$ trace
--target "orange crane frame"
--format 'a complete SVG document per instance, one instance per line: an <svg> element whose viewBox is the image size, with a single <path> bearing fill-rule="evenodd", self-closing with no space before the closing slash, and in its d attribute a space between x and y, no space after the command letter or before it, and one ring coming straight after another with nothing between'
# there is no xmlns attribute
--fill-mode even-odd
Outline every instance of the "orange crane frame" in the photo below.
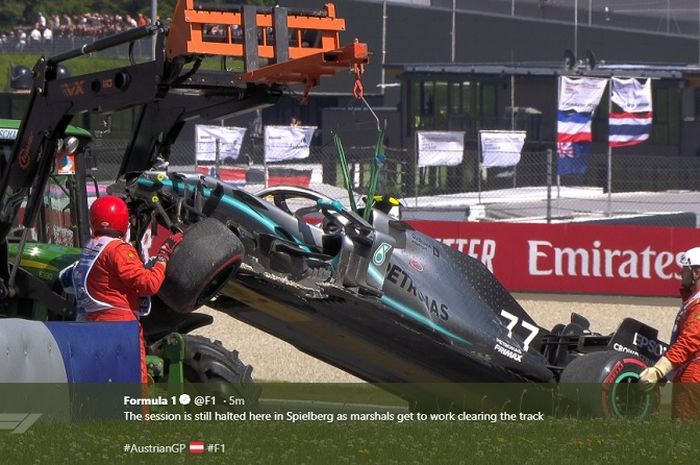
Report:
<svg viewBox="0 0 700 465"><path fill-rule="evenodd" d="M308 90L319 82L320 76L336 74L340 68L352 69L369 62L368 45L356 41L345 47L340 46L340 32L345 31L345 20L336 17L335 6L331 3L325 4L322 11L291 11L287 8L277 6L268 9L246 5L208 7L196 7L193 0L180 0L175 10L167 39L166 56L170 58L186 55L220 55L244 58L244 71L235 79L241 82L264 83L305 83ZM223 33L217 36L207 34L215 27L220 28ZM260 58L271 60L272 64L259 67ZM236 38L235 29L241 32ZM304 41L310 35L312 40Z"/></svg>

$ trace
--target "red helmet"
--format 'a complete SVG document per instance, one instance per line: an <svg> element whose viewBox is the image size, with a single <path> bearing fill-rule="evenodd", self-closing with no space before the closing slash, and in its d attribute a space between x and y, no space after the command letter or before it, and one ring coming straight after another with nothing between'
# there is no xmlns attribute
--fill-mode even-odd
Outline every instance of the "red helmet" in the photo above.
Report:
<svg viewBox="0 0 700 465"><path fill-rule="evenodd" d="M123 236L127 231L129 224L129 212L126 203L119 197L109 195L100 197L94 201L90 209L90 224L94 235L101 232L112 233L117 233Z"/></svg>

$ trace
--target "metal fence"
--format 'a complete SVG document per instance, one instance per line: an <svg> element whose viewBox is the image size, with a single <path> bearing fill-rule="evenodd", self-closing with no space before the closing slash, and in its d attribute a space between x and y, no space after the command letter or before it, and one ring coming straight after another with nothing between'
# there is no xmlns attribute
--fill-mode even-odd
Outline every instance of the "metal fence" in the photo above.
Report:
<svg viewBox="0 0 700 465"><path fill-rule="evenodd" d="M557 176L557 156L546 151L524 152L516 168L478 168L476 151L465 151L463 162L457 166L416 168L414 150L386 147L386 160L381 167L378 192L401 197L406 217L457 220L557 222L582 221L613 223L688 226L695 227L700 210L700 158L690 157L613 155L611 190L607 190L607 153L591 153L586 174ZM330 196L348 201L334 145L312 147L309 158L285 163L265 163L262 141L245 138L238 160L224 159L219 163L223 173L237 172L236 184L254 192L263 188L269 173L285 172L272 178L276 181L307 179L309 187ZM98 167L94 174L103 182L115 180L128 140L97 139L91 147ZM354 195L358 200L365 194L369 181L375 146L345 146ZM194 171L196 167L194 141L182 141L173 145L170 156L170 170Z"/></svg>
<svg viewBox="0 0 700 465"><path fill-rule="evenodd" d="M66 51L76 49L100 39L102 37L86 36L76 36L72 37L56 37L50 40L38 42L33 40L26 43L21 43L14 38L10 38L6 43L0 43L0 53L5 54L21 53L24 54L39 54L47 56L53 56ZM133 58L140 60L146 60L151 58L152 42L150 38L139 40L134 42L133 51ZM106 50L99 52L99 56L114 58L129 58L129 44L125 44L120 46L112 47Z"/></svg>

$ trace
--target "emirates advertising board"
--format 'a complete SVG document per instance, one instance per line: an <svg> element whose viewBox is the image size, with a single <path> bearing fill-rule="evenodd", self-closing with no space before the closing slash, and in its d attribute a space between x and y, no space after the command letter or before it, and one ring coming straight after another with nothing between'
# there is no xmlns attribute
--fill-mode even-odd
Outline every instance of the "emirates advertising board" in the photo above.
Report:
<svg viewBox="0 0 700 465"><path fill-rule="evenodd" d="M454 248L481 261L510 291L652 296L677 296L680 276L679 256L686 250L700 245L700 233L693 228L649 227L566 224L548 225L543 224L477 223L438 221L408 221L418 230L433 237Z"/></svg>

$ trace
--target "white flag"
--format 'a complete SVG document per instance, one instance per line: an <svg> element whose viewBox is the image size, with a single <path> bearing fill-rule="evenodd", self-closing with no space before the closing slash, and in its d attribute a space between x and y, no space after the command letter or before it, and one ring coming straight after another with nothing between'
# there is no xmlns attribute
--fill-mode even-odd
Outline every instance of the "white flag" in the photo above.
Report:
<svg viewBox="0 0 700 465"><path fill-rule="evenodd" d="M481 151L483 159L482 166L487 167L508 167L517 165L521 157L521 153L526 137L526 131L490 131L480 130Z"/></svg>
<svg viewBox="0 0 700 465"><path fill-rule="evenodd" d="M309 148L316 126L265 126L264 137L265 160L268 162L274 162L295 159L303 159L308 157L310 153Z"/></svg>
<svg viewBox="0 0 700 465"><path fill-rule="evenodd" d="M216 141L219 140L219 160L223 161L224 159L229 158L238 159L246 128L220 126L206 125L195 125L196 137L196 158L197 162L214 162L216 159Z"/></svg>
<svg viewBox="0 0 700 465"><path fill-rule="evenodd" d="M651 79L647 78L641 82L635 78L614 78L612 80L612 101L620 107L625 112L631 113L652 112L652 92Z"/></svg>
<svg viewBox="0 0 700 465"><path fill-rule="evenodd" d="M456 131L417 131L418 144L418 153L419 157L418 164L420 167L429 166L453 166L458 165L463 161L464 145L464 132Z"/></svg>
<svg viewBox="0 0 700 465"><path fill-rule="evenodd" d="M605 90L607 79L601 78L573 78L565 76L560 76L560 82L558 106L558 110L563 111L572 110L578 112L593 112L597 107Z"/></svg>

